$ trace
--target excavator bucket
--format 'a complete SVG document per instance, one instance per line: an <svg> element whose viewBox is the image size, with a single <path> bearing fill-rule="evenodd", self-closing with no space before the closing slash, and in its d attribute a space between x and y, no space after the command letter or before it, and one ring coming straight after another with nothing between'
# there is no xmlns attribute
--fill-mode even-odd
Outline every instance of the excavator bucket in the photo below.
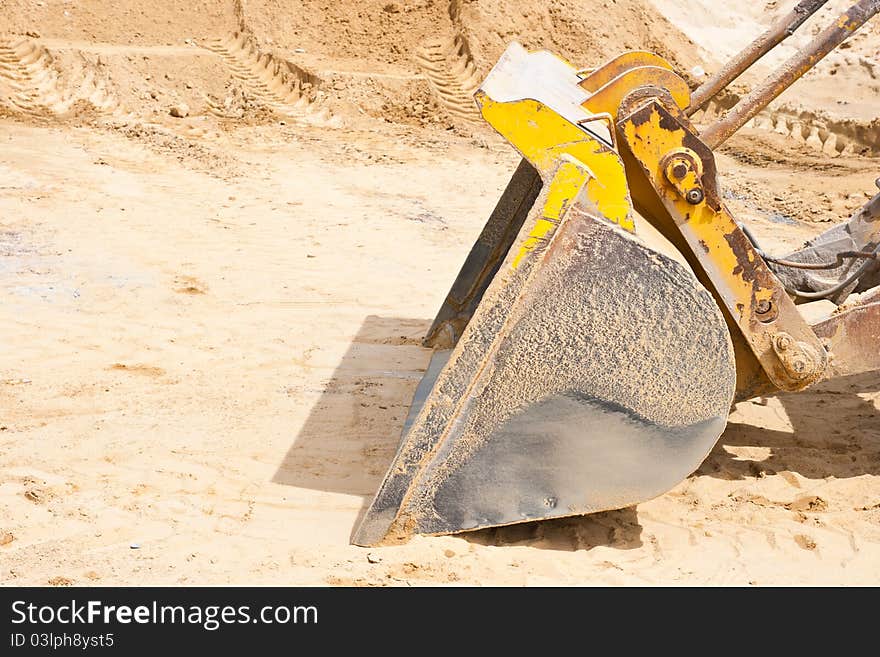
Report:
<svg viewBox="0 0 880 657"><path fill-rule="evenodd" d="M578 70L547 52L528 52L513 43L475 95L484 118L516 148L524 158L468 258L425 341L436 349L416 392L396 457L352 540L359 546L396 542L414 534L442 534L626 507L667 492L697 468L722 433L735 391L736 371L730 334L722 312L675 250L633 214L623 163L617 151L610 117L583 108L587 95Z"/></svg>

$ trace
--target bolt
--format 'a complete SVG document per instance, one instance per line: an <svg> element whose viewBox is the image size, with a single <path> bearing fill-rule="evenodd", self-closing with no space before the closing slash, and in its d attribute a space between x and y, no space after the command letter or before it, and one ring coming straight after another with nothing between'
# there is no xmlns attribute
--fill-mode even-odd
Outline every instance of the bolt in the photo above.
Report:
<svg viewBox="0 0 880 657"><path fill-rule="evenodd" d="M756 309L756 313L761 314L765 314L769 313L772 308L772 305L770 301L765 299L766 300L761 300L757 302Z"/></svg>
<svg viewBox="0 0 880 657"><path fill-rule="evenodd" d="M684 178L688 171L688 167L686 163L682 161L678 161L673 165L672 170L672 174L676 179L680 179Z"/></svg>
<svg viewBox="0 0 880 657"><path fill-rule="evenodd" d="M704 198L704 195L702 190L698 188L693 188L687 192L685 198L689 204L696 205L702 202Z"/></svg>
<svg viewBox="0 0 880 657"><path fill-rule="evenodd" d="M786 335L779 335L776 339L776 345L779 351L783 351L787 350L791 345L791 338Z"/></svg>
<svg viewBox="0 0 880 657"><path fill-rule="evenodd" d="M791 361L791 369L798 374L802 374L806 369L806 362L802 359L798 358Z"/></svg>

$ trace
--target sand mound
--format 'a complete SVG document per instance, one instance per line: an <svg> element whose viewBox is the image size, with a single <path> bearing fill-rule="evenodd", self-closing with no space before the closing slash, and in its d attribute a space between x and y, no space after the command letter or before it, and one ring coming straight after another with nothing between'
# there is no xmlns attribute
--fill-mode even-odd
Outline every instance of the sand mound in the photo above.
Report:
<svg viewBox="0 0 880 657"><path fill-rule="evenodd" d="M332 4L313 0L229 0L222 2L163 0L153 3L94 1L61 3L13 0L0 20L7 88L38 79L41 89L0 90L0 106L8 113L28 112L76 118L69 108L80 99L100 116L116 115L121 104L130 116L166 124L170 108L185 104L191 116L216 116L227 122L258 123L285 118L331 126L364 116L414 125L438 125L470 131L482 129L471 95L508 43L516 39L530 48L549 48L577 65L593 66L626 49L649 49L665 56L687 78L697 65L709 71L759 33L768 20L785 10L774 2L760 10L754 4L717 7L705 0L702 13L683 0L621 0L611 3L546 0L530 3L507 0L417 0L397 2L384 0ZM878 93L876 59L880 44L876 26L852 39L851 47L830 57L755 124L780 132L784 128L797 141L826 144L828 134L836 135L826 153L875 149L876 124L870 101ZM793 45L767 61L773 63L805 41L837 9L836 2L791 40ZM704 117L707 121L737 100L756 73L746 77ZM97 72L98 88L77 90L77 67ZM52 63L50 76L72 81L60 87L32 67ZM41 56L33 63L22 49L40 49ZM826 80L836 75L832 91Z"/></svg>
<svg viewBox="0 0 880 657"><path fill-rule="evenodd" d="M469 3L453 1L452 5L459 7L457 23L467 36L474 56L481 65L492 64L511 40L518 40L528 48L552 50L578 66L595 66L625 50L644 49L656 52L667 59L683 73L702 61L694 43L646 0L620 0L616 2L582 2L575 0L555 0L546 2L524 3L508 0L488 0Z"/></svg>
<svg viewBox="0 0 880 657"><path fill-rule="evenodd" d="M236 32L223 39L205 41L205 47L217 53L222 57L234 80L244 86L251 97L278 115L307 119L313 123L327 125L332 124L332 113L326 105L326 93L320 89L321 83L320 79L288 61L260 50L248 35ZM234 103L236 96L227 96L222 105L211 101L211 110L226 118L240 118L245 110L240 108L242 114L230 113L230 97Z"/></svg>
<svg viewBox="0 0 880 657"><path fill-rule="evenodd" d="M346 3L329 4L316 0L252 0L244 4L243 16L247 25L279 47L289 49L300 48L309 52L337 58L413 67L413 54L425 45L456 37L465 42L480 71L488 69L511 40L518 40L532 48L549 48L574 62L587 64L613 55L624 49L653 48L679 64L697 63L696 47L646 0L623 0L613 3L591 3L572 0L545 0L527 3L510 0L481 0L476 2L463 0L422 0L394 2L386 0L367 0L357 3L355 11Z"/></svg>
<svg viewBox="0 0 880 657"><path fill-rule="evenodd" d="M126 114L109 80L95 63L80 55L54 56L44 47L29 39L0 40L0 107L34 117L44 117L81 118L96 114L122 117Z"/></svg>
<svg viewBox="0 0 880 657"><path fill-rule="evenodd" d="M439 123L471 125L477 118L472 99L473 91L509 41L518 40L533 48L549 48L577 63L593 64L628 48L650 48L664 54L684 70L700 60L694 45L644 0L626 0L598 10L581 2L546 1L526 4L504 0L390 2L386 0L330 4L313 0L262 0L217 2L186 2L163 0L144 8L143 3L104 1L60 4L15 0L0 20L0 31L16 41L26 37L49 58L66 51L100 64L115 95L141 116L156 121L175 103L186 103L193 114L212 113L249 122L265 112L326 123L335 114L365 115L416 124ZM219 62L207 56L206 50L219 55Z"/></svg>
<svg viewBox="0 0 880 657"><path fill-rule="evenodd" d="M180 45L186 39L216 35L234 28L238 20L236 12L239 2L232 0L158 0L150 3L137 0L83 0L67 2L57 2L38 0L5 0L0 18L0 31L22 34L29 32L45 39L51 39L133 45Z"/></svg>

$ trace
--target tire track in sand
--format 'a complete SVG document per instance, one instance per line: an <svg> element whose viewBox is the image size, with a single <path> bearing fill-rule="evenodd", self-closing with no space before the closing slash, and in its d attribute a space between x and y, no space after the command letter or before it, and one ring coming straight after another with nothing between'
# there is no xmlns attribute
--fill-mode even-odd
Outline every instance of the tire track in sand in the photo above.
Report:
<svg viewBox="0 0 880 657"><path fill-rule="evenodd" d="M85 109L120 118L130 116L120 107L120 102L109 81L102 77L93 64L80 54L80 65L61 73L51 52L45 47L27 38L20 38L15 40L0 40L0 106L5 106L13 112L34 115L64 116Z"/></svg>
<svg viewBox="0 0 880 657"><path fill-rule="evenodd" d="M223 38L204 42L203 47L221 56L234 79L244 85L250 95L262 105L278 114L322 125L333 125L336 121L327 103L327 97L320 88L321 80L291 63L272 54L261 51L252 38L239 30ZM214 114L227 117L231 114L229 108L209 98L209 106Z"/></svg>
<svg viewBox="0 0 880 657"><path fill-rule="evenodd" d="M471 122L480 121L480 115L474 102L473 95L481 81L462 26L460 0L451 0L448 8L452 29L452 35L423 42L414 55L415 60L425 73L431 87L443 107L453 118Z"/></svg>
<svg viewBox="0 0 880 657"><path fill-rule="evenodd" d="M778 133L817 152L833 157L857 153L874 155L880 152L880 119L869 123L847 120L839 121L808 111L795 111L784 108L764 109L753 119L746 123L745 127ZM739 99L736 95L721 101L711 100L704 109L694 115L695 123L706 126L720 119Z"/></svg>

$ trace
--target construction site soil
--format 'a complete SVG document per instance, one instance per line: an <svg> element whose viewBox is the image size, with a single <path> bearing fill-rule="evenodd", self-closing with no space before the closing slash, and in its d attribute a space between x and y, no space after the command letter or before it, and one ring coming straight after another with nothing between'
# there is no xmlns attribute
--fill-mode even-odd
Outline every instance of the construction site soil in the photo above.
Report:
<svg viewBox="0 0 880 657"><path fill-rule="evenodd" d="M510 40L553 51L579 66L592 67L626 49L649 49L665 57L696 85L788 8L788 2L717 3L706 0L368 0L336 3L317 0L1 0L0 13L0 292L6 317L0 333L0 584L329 584L333 585L542 584L880 584L880 374L861 375L737 405L719 442L700 468L671 492L636 507L572 519L518 525L373 549L350 546L349 537L393 457L412 393L431 355L419 342L520 158L479 117L471 95ZM880 168L880 19L874 20L718 151L725 200L770 251L784 251L845 218L873 195ZM851 3L834 1L696 120L707 124Z"/></svg>

